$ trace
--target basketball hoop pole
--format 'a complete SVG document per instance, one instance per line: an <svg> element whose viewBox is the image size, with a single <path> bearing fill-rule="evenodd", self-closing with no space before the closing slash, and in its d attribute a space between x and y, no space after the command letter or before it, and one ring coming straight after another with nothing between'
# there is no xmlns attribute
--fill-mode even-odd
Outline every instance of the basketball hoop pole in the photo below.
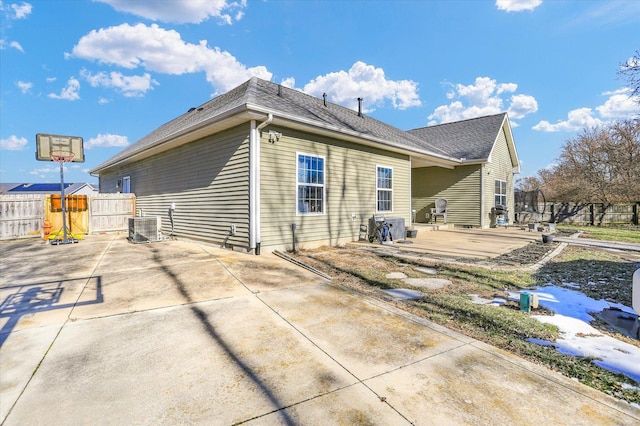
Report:
<svg viewBox="0 0 640 426"><path fill-rule="evenodd" d="M60 232L56 233L56 238L51 241L52 244L60 243L64 244L77 242L77 240L67 227L66 205L64 179L64 163L69 162L85 162L84 158L83 137L37 133L36 136L36 160L41 161L51 161L59 163L60 171L60 180L61 184L60 188L61 198L62 228L63 240L59 240ZM72 235L68 239L68 233Z"/></svg>
<svg viewBox="0 0 640 426"><path fill-rule="evenodd" d="M66 205L65 195L64 180L64 163L73 161L74 157L74 153L65 151L52 151L50 155L51 155L51 160L59 163L60 167L61 195L62 228L63 232L63 239L60 243L65 244L76 242L73 238L70 241L67 236L67 228Z"/></svg>
<svg viewBox="0 0 640 426"><path fill-rule="evenodd" d="M64 183L64 170L63 172L64 164L64 160L62 159L58 161L60 166L61 193L61 203L62 219L63 235L63 239L62 244L68 244L67 235L66 212L66 205Z"/></svg>

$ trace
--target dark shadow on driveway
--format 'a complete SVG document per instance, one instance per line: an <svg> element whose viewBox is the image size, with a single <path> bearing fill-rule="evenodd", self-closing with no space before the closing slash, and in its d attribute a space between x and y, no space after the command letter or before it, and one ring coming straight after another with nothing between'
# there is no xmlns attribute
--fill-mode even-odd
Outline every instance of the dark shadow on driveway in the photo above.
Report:
<svg viewBox="0 0 640 426"><path fill-rule="evenodd" d="M283 410L284 406L273 393L251 368L238 357L224 340L219 335L203 310L194 305L194 302L181 279L176 274L172 272L169 266L164 265L157 249L153 248L153 259L159 266L163 272L167 274L175 284L177 288L188 304L193 314L199 321L207 333L226 353L233 361L256 385L269 400L275 408L274 412L278 412L286 425L295 425L295 423L290 417L287 412ZM246 418L244 421L251 420Z"/></svg>
<svg viewBox="0 0 640 426"><path fill-rule="evenodd" d="M2 290L13 289L17 290L13 293L9 294L0 304L0 318L9 318L0 331L0 347L2 347L7 338L23 316L49 311L76 307L81 306L103 303L102 284L102 280L101 276L89 278L79 278L64 280L33 283L17 284L2 288ZM62 295L65 290L65 284L74 281L83 281L85 282L89 279L96 279L96 297L92 300L80 302L75 301L65 304L59 304Z"/></svg>

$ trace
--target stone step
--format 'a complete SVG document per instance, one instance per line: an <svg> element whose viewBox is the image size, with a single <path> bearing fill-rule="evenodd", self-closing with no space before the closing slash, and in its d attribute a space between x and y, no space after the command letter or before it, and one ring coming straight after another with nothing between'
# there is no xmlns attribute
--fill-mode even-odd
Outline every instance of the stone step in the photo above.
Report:
<svg viewBox="0 0 640 426"><path fill-rule="evenodd" d="M414 223L413 225L414 229L418 230L418 232L424 232L444 230L452 229L454 225L446 224L438 224L418 223Z"/></svg>

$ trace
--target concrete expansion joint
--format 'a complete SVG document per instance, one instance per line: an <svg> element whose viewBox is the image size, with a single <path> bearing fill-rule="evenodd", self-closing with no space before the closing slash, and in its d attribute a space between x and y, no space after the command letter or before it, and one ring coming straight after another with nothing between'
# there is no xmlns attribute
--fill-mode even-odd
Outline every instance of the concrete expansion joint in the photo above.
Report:
<svg viewBox="0 0 640 426"><path fill-rule="evenodd" d="M112 238L98 257L91 272L86 280L82 289L78 295L64 322L63 322L49 345L27 381L17 397L7 412L2 424L8 419L15 407L22 397L39 370L41 366L56 342L62 331L69 322L75 322L76 318L72 316L74 310L92 279L95 275L95 272L111 246L113 242L113 238Z"/></svg>

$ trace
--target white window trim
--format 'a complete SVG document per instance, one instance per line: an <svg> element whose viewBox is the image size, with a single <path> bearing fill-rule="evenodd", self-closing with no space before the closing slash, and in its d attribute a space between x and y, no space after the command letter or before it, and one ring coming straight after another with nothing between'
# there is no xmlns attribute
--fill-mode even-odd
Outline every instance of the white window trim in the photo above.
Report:
<svg viewBox="0 0 640 426"><path fill-rule="evenodd" d="M131 180L130 176L124 176L122 179L122 193L131 193ZM125 191L125 189L126 187L127 191Z"/></svg>
<svg viewBox="0 0 640 426"><path fill-rule="evenodd" d="M494 207L498 205L498 203L496 203L496 196L499 196L504 197L505 203L501 204L506 207L506 203L508 202L507 197L507 190L508 184L507 186L507 181L502 179L494 179ZM504 194L500 193L496 193L495 188L496 182L502 182L504 183L504 187L505 189Z"/></svg>
<svg viewBox="0 0 640 426"><path fill-rule="evenodd" d="M394 187L395 173L393 167L388 166L384 165L376 165L375 172L375 209L376 213L389 213L393 212L394 204ZM387 169L391 170L392 175L391 182L391 189L385 188L378 188L378 170L379 168ZM391 194L391 210L378 210L379 199L378 198L378 191L380 190L385 191L389 191Z"/></svg>
<svg viewBox="0 0 640 426"><path fill-rule="evenodd" d="M296 216L322 216L326 215L327 208L326 189L327 184L326 165L326 159L324 155L307 153L305 152L296 152L295 160L296 164L295 183L295 206ZM323 167L322 171L323 175L323 185L311 184L311 186L315 186L322 187L323 207L323 212L300 212L299 208L298 191L300 184L298 181L299 171L299 156L306 156L319 158L323 160Z"/></svg>

